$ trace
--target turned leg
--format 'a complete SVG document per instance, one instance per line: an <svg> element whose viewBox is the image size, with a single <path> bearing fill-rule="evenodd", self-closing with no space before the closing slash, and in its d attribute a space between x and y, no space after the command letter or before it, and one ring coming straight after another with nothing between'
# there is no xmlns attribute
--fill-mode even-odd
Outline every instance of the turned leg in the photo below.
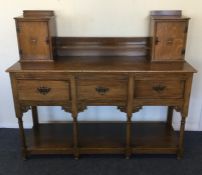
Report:
<svg viewBox="0 0 202 175"><path fill-rule="evenodd" d="M177 153L178 159L179 159L183 157L183 152L184 136L184 132L185 128L186 118L188 114L189 101L191 89L192 81L192 74L190 74L189 77L188 76L185 83L184 98L184 103L182 107L180 113L181 111L181 123L179 137L178 154Z"/></svg>
<svg viewBox="0 0 202 175"><path fill-rule="evenodd" d="M128 93L127 110L126 109L127 116L126 133L126 151L125 153L126 159L129 159L132 153L131 142L131 131L132 125L131 120L133 112L134 106L133 97L134 99L134 86L135 88L134 81L135 83L134 79L133 74L131 74L129 75L128 84Z"/></svg>
<svg viewBox="0 0 202 175"><path fill-rule="evenodd" d="M131 117L129 116L127 116L126 132L126 154L125 152L126 159L129 159L131 155L131 126L132 128Z"/></svg>
<svg viewBox="0 0 202 175"><path fill-rule="evenodd" d="M77 161L79 158L78 142L78 124L77 117L73 117L73 135L74 149L74 156Z"/></svg>
<svg viewBox="0 0 202 175"><path fill-rule="evenodd" d="M73 125L73 134L74 150L74 156L76 160L79 158L78 140L78 123L77 119L78 115L78 108L77 104L78 106L77 99L77 93L76 88L77 90L76 81L76 77L71 77L71 84L70 82L71 87L71 91L72 103L72 107L71 105L72 110L71 113L72 111Z"/></svg>
<svg viewBox="0 0 202 175"><path fill-rule="evenodd" d="M17 119L19 120L18 121L19 127L20 135L22 147L22 156L25 161L27 157L27 149L25 135L23 124L23 121L21 117Z"/></svg>
<svg viewBox="0 0 202 175"><path fill-rule="evenodd" d="M181 159L183 156L183 151L184 137L184 133L185 127L186 117L182 115L181 122L180 130L179 135L178 151L177 155L178 159Z"/></svg>
<svg viewBox="0 0 202 175"><path fill-rule="evenodd" d="M167 119L167 125L170 127L172 127L173 111L173 108L174 110L173 106L168 106Z"/></svg>
<svg viewBox="0 0 202 175"><path fill-rule="evenodd" d="M38 117L38 115L37 106L32 106L31 110L32 108L32 113L33 127L36 128L37 128L39 124Z"/></svg>

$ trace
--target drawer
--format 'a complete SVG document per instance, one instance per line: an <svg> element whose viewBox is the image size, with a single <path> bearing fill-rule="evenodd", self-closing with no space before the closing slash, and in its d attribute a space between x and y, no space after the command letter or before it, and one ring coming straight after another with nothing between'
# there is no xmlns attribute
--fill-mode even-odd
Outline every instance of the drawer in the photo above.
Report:
<svg viewBox="0 0 202 175"><path fill-rule="evenodd" d="M135 83L134 97L137 98L176 98L176 99L183 98L185 81L183 80L136 80Z"/></svg>
<svg viewBox="0 0 202 175"><path fill-rule="evenodd" d="M68 81L60 81L54 80L56 81L37 80L19 80L17 81L18 87L18 94L19 100L39 101L65 101L70 99L69 90L70 92L69 83Z"/></svg>
<svg viewBox="0 0 202 175"><path fill-rule="evenodd" d="M78 96L80 100L102 100L106 101L115 100L125 100L127 96L127 81L121 80L102 79L101 80L95 79L96 80L90 79L91 80L86 79L84 80L80 79L78 83Z"/></svg>

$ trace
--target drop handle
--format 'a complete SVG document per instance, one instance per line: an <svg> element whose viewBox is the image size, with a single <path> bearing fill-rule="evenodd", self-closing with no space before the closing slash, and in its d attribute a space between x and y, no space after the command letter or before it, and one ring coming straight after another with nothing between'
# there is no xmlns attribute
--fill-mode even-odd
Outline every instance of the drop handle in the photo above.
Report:
<svg viewBox="0 0 202 175"><path fill-rule="evenodd" d="M159 84L160 85L153 86L152 89L157 92L160 93L166 89L166 86Z"/></svg>
<svg viewBox="0 0 202 175"><path fill-rule="evenodd" d="M43 95L47 95L51 90L51 88L43 86L37 88L37 92Z"/></svg>
<svg viewBox="0 0 202 175"><path fill-rule="evenodd" d="M102 95L106 94L109 90L109 88L103 87L96 87L95 90L101 95Z"/></svg>

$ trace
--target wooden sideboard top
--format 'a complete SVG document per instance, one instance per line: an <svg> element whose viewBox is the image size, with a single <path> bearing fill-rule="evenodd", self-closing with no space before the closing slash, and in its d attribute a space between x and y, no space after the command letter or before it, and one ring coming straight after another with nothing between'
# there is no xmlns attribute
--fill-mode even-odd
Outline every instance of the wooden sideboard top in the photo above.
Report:
<svg viewBox="0 0 202 175"><path fill-rule="evenodd" d="M144 57L122 56L69 56L67 57L59 57L53 62L36 62L32 63L28 62L27 63L23 62L24 63L18 62L14 64L14 65L7 69L7 72L76 72L98 72L102 73L106 72L117 73L126 72L124 73L131 72L190 72L194 73L197 72L189 63L185 62L154 62L152 63Z"/></svg>

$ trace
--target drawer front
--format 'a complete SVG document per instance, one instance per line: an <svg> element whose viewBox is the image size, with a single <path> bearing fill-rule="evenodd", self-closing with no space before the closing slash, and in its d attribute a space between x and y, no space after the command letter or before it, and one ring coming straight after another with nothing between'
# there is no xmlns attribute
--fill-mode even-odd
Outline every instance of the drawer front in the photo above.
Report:
<svg viewBox="0 0 202 175"><path fill-rule="evenodd" d="M65 101L70 99L69 90L70 92L69 83L68 81L54 81L36 80L18 80L18 94L19 100L39 101Z"/></svg>
<svg viewBox="0 0 202 175"><path fill-rule="evenodd" d="M78 98L81 100L102 100L106 101L115 100L125 100L127 96L127 81L121 80L117 80L105 79L103 80L79 80L78 84Z"/></svg>
<svg viewBox="0 0 202 175"><path fill-rule="evenodd" d="M178 98L183 98L185 81L183 80L136 80L135 83L135 92L134 94L135 98L173 98L180 99Z"/></svg>

